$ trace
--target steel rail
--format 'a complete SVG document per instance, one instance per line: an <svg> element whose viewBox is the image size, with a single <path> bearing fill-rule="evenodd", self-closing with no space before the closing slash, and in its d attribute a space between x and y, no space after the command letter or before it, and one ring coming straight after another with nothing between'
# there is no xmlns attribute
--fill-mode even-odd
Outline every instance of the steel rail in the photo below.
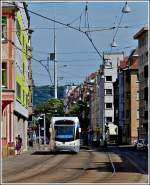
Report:
<svg viewBox="0 0 150 185"><path fill-rule="evenodd" d="M48 158L44 160L42 159L38 159L38 161L35 161L32 165L32 167L30 166L29 165L24 167L23 165L22 168L12 170L14 171L12 172L10 172L6 173L7 178L10 174L10 176L14 175L13 176L19 173L20 172L21 173L25 171L26 170L32 169L33 167L38 165L49 160L50 159L54 158L56 156L51 155L53 156L51 156Z"/></svg>
<svg viewBox="0 0 150 185"><path fill-rule="evenodd" d="M63 178L61 182L64 183L72 183L70 182L80 177L87 172L87 170L90 164L93 157L92 158L93 154L92 151L88 151L89 154L87 160L84 161L86 161L83 166L81 170L80 171L75 173L64 179Z"/></svg>
<svg viewBox="0 0 150 185"><path fill-rule="evenodd" d="M108 149L104 149L104 151L107 155L112 169L112 173L113 174L109 175L108 174L104 176L104 177L99 179L94 182L95 183L107 183L107 180L109 180L116 175L116 169L112 159L111 156L110 151L109 153Z"/></svg>
<svg viewBox="0 0 150 185"><path fill-rule="evenodd" d="M27 179L29 181L31 178L31 182L29 183L32 183L32 178L38 177L39 180L40 176L44 175L47 173L45 172L51 173L55 173L55 169L56 170L65 163L67 159L72 157L74 155L71 155L67 156L59 162L57 164L50 166L50 167L40 171L37 173L29 175L27 175L23 177L18 178L6 181L8 182L6 183L17 183L26 182ZM42 167L46 164L45 163L47 164L48 160L45 160L41 167ZM59 155L55 155L52 157L48 159L51 159L58 156ZM32 170L32 167L31 168Z"/></svg>

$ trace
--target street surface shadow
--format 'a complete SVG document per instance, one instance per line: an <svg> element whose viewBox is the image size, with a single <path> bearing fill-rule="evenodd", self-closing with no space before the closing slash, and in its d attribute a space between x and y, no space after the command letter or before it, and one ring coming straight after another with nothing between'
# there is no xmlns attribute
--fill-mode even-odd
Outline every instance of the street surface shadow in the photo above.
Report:
<svg viewBox="0 0 150 185"><path fill-rule="evenodd" d="M90 150L91 149L87 146L80 146L80 149Z"/></svg>
<svg viewBox="0 0 150 185"><path fill-rule="evenodd" d="M72 168L67 168L67 167L64 169L77 170L93 171L102 172L113 172L112 166L111 166L110 162L97 162L95 165L94 163L95 167L90 167L86 168L86 169L81 167L77 168L78 167ZM147 173L138 172L140 171L136 169L133 165L128 163L129 162L122 161L124 162L113 162L113 165L114 163L116 174L117 172L121 173L119 172L124 173L122 172L127 173L136 173L145 174Z"/></svg>
<svg viewBox="0 0 150 185"><path fill-rule="evenodd" d="M33 155L59 155L62 154L60 155L67 154L77 154L75 152L65 151L36 151L30 154Z"/></svg>

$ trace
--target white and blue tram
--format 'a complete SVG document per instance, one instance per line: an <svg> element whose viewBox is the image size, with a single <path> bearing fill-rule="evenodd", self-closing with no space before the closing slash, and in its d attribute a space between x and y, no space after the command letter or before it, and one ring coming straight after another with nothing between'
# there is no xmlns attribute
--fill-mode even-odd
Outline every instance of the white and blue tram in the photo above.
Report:
<svg viewBox="0 0 150 185"><path fill-rule="evenodd" d="M81 130L79 121L78 117L52 117L49 132L50 130L50 147L52 151L70 151L78 153L80 149L80 134Z"/></svg>

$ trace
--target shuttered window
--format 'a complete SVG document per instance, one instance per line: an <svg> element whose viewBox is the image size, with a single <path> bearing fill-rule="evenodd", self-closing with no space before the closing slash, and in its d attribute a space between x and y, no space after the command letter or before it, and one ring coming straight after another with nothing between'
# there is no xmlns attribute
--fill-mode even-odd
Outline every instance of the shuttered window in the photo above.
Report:
<svg viewBox="0 0 150 185"><path fill-rule="evenodd" d="M7 17L6 16L2 16L2 40L6 40L7 38Z"/></svg>

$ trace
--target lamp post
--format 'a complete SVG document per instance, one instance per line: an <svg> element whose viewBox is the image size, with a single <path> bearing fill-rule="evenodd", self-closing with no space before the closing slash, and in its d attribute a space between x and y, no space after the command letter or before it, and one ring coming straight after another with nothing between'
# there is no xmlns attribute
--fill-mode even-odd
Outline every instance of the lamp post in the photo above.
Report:
<svg viewBox="0 0 150 185"><path fill-rule="evenodd" d="M44 146L46 143L46 125L45 118L45 114L39 114L41 115L37 118L39 119L43 119L44 121L44 127L43 125L44 133ZM40 133L40 128L41 130L40 125L39 123L39 142L40 140L41 134ZM44 118L41 117L42 115L43 117Z"/></svg>
<svg viewBox="0 0 150 185"><path fill-rule="evenodd" d="M41 130L40 126L40 122L39 124L39 145L40 143L40 138L41 140L40 135L40 128Z"/></svg>
<svg viewBox="0 0 150 185"><path fill-rule="evenodd" d="M46 143L46 129L45 118L45 114L41 114L42 117L43 115L44 123L44 146Z"/></svg>
<svg viewBox="0 0 150 185"><path fill-rule="evenodd" d="M103 120L102 123L103 121L102 128L102 134L103 142L104 142L106 138L105 135L105 92L104 88L105 78L103 74L101 77L101 80L103 85L103 89L102 87L103 91L103 114L102 118L103 116Z"/></svg>

